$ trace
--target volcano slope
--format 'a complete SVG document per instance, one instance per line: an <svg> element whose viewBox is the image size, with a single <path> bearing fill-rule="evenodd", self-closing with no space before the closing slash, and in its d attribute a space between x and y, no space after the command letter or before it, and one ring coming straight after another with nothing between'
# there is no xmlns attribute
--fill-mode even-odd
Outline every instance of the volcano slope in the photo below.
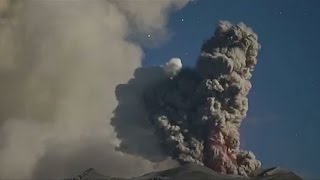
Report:
<svg viewBox="0 0 320 180"><path fill-rule="evenodd" d="M256 170L254 177L245 177L238 175L223 175L208 168L200 165L192 164L188 164L172 169L157 172L153 172L143 175L139 177L127 178L120 178L103 175L97 172L92 168L85 171L82 174L67 180L302 180L302 178L290 171L277 167L266 169L262 169Z"/></svg>

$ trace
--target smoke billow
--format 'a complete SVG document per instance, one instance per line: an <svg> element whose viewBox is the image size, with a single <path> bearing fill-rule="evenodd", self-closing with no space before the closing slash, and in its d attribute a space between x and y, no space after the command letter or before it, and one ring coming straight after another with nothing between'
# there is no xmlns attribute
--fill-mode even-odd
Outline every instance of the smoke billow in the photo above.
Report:
<svg viewBox="0 0 320 180"><path fill-rule="evenodd" d="M183 68L180 60L172 60L163 67L159 73L151 70L153 68L139 68L135 72L144 72L144 76L136 76L125 85L120 86L126 91L119 91L118 97L119 105L114 118L122 123L133 121L137 118L141 121L146 120L152 124L159 139L159 143L163 145L163 151L182 164L187 163L194 163L206 166L223 174L237 174L250 177L250 173L261 166L260 161L256 160L253 152L240 150L240 142L239 129L242 121L245 117L248 109L248 102L247 95L251 87L250 79L257 61L257 53L260 47L257 41L258 37L250 28L241 23L234 25L228 22L222 21L218 26L213 36L202 45L201 52L195 69ZM120 125L117 129L118 136L123 135L122 142L130 143L131 138L126 138L127 134L120 130L124 128ZM140 116L131 116L129 108L140 109ZM132 105L132 97L142 98L143 102ZM130 92L137 92L137 88L140 91L133 96L125 97ZM135 153L146 154L141 147L141 150L136 149ZM126 111L127 117L118 116ZM146 79L154 83L143 84ZM163 78L154 78L156 73ZM129 137L136 136L132 132ZM143 141L146 145L150 141Z"/></svg>
<svg viewBox="0 0 320 180"><path fill-rule="evenodd" d="M114 150L119 142L109 121L116 106L116 100L114 96L114 90L117 84L122 83L129 79L136 68L140 66L143 56L143 52L138 42L129 41L132 36L151 34L153 38L147 40L154 43L165 37L167 17L171 11L179 9L186 5L187 1L182 0L162 1L148 1L144 0L132 2L128 0L115 1L111 0L76 0L72 1L62 0L57 1L43 0L0 0L0 81L1 85L0 106L0 179L60 178L75 175L87 168L92 167L113 176L129 176L136 175L157 169L162 169L172 165L170 161L166 161L159 163L153 163L143 158L121 153Z"/></svg>

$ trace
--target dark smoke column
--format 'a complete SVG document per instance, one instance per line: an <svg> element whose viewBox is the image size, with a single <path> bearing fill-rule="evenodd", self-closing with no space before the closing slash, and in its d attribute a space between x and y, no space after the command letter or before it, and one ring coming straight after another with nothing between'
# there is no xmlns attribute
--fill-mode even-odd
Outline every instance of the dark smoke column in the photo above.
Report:
<svg viewBox="0 0 320 180"><path fill-rule="evenodd" d="M201 83L207 96L205 105L201 108L201 120L206 121L209 125L209 129L208 136L206 140L204 164L212 169L225 174L240 174L246 176L261 165L259 161L257 161L252 153L247 151L243 151L239 149L240 144L239 129L242 121L245 117L248 109L248 102L247 95L251 87L250 78L253 70L257 62L256 58L259 47L257 40L257 36L252 30L241 23L237 25L233 25L227 22L221 22L215 33L215 37L208 40L202 47L202 52L197 63L197 70L204 79Z"/></svg>
<svg viewBox="0 0 320 180"><path fill-rule="evenodd" d="M250 79L252 75L251 74L257 62L256 56L260 46L257 41L258 37L253 31L242 23L235 25L222 21L218 26L213 37L204 43L195 70L191 69L183 69L176 75L154 86L145 92L145 100L146 108L149 114L149 118L156 128L156 132L161 138L167 153L182 164L187 163L194 163L204 165L223 174L237 174L250 177L250 173L261 166L260 161L256 160L254 154L249 151L244 151L240 149L240 140L239 129L242 121L245 117L248 109L248 102L247 95L251 87Z"/></svg>

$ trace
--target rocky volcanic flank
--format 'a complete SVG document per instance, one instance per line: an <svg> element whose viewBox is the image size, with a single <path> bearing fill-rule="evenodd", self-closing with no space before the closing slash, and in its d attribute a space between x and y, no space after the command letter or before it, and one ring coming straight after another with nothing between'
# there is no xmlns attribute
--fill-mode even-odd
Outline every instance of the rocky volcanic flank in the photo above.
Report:
<svg viewBox="0 0 320 180"><path fill-rule="evenodd" d="M121 178L106 176L101 174L97 172L92 168L85 171L80 175L76 177L67 180L302 180L302 178L291 172L280 168L272 168L264 170L260 169L256 171L254 177L245 177L237 175L223 175L212 170L206 167L199 165L191 164L187 164L189 165L184 165L177 168L167 170L158 172L154 172L143 175L139 177L127 178Z"/></svg>

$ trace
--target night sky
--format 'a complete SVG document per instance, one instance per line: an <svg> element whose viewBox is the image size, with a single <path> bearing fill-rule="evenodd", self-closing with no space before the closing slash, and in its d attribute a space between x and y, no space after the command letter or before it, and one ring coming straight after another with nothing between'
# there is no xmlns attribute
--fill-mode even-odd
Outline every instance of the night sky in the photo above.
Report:
<svg viewBox="0 0 320 180"><path fill-rule="evenodd" d="M242 148L253 151L265 167L279 166L291 170L308 179L320 178L319 166L320 162L320 94L320 80L319 71L320 61L319 57L320 47L320 38L318 34L320 30L320 1L316 0L240 0L193 0L188 6L172 15L169 24L171 38L157 47L145 47L145 58L143 64L146 66L163 64L173 57L181 57L184 66L194 66L202 43L211 36L219 20L227 20L234 23L243 22L252 28L259 35L259 41L262 46L258 58L258 64L252 78L253 87L249 96L249 110L247 118L243 122L241 130L241 138ZM153 38L151 34L146 38Z"/></svg>

